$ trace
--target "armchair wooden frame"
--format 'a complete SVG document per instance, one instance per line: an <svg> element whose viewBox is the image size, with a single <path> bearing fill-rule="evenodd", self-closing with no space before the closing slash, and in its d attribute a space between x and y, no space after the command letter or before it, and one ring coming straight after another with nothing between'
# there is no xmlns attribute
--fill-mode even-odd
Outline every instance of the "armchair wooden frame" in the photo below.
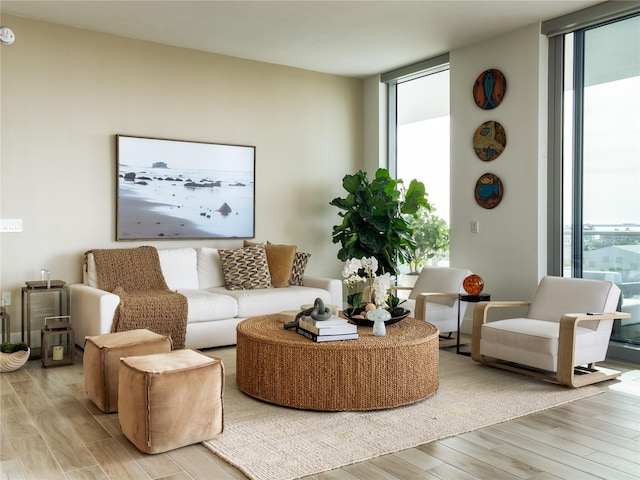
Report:
<svg viewBox="0 0 640 480"><path fill-rule="evenodd" d="M473 360L483 364L547 380L574 388L616 378L622 373L618 371L597 367L594 362L586 366L574 366L574 357L576 337L576 328L581 321L608 320L630 318L630 313L617 312L588 315L584 313L568 313L563 315L560 320L557 362L557 372L547 372L498 360L480 354L481 327L488 321L488 313L491 308L512 307L527 307L532 302L524 301L492 301L488 302L479 302L474 309L471 356Z"/></svg>

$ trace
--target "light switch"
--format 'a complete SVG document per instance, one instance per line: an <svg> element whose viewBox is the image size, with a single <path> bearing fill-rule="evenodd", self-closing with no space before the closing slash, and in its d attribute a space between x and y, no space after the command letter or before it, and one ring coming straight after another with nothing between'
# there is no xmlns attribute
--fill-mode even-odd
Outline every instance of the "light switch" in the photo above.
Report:
<svg viewBox="0 0 640 480"><path fill-rule="evenodd" d="M18 232L22 232L22 219L0 219L0 232L6 233L11 232L15 233Z"/></svg>
<svg viewBox="0 0 640 480"><path fill-rule="evenodd" d="M472 221L471 224L471 232L474 233L479 233L479 221Z"/></svg>

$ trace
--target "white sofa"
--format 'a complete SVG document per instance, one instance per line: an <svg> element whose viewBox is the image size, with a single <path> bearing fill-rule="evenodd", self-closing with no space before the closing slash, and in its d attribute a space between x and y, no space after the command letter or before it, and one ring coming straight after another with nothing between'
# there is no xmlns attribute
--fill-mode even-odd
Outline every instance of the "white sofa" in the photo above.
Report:
<svg viewBox="0 0 640 480"><path fill-rule="evenodd" d="M236 327L239 322L249 317L276 313L287 310L297 310L301 305L313 303L316 298L320 298L327 304L342 306L342 282L337 279L303 276L303 286L291 286L284 288L271 288L248 290L226 290L218 251L213 248L196 248L158 249L160 265L168 287L186 296L188 301L188 312L186 338L186 347L198 349L236 344ZM83 347L85 337L109 333L116 308L121 300L117 295L97 288L97 280L93 256L89 253L86 266L83 270L83 284L70 284L70 318L77 345Z"/></svg>

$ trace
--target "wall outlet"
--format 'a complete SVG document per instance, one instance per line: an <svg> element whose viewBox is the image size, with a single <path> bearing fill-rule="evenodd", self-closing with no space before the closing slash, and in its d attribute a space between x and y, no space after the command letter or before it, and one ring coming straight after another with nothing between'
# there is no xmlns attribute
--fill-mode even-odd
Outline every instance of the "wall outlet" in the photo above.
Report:
<svg viewBox="0 0 640 480"><path fill-rule="evenodd" d="M15 233L22 232L22 219L0 219L0 232L7 233Z"/></svg>
<svg viewBox="0 0 640 480"><path fill-rule="evenodd" d="M11 292L2 292L2 302L3 306L10 306L11 304Z"/></svg>

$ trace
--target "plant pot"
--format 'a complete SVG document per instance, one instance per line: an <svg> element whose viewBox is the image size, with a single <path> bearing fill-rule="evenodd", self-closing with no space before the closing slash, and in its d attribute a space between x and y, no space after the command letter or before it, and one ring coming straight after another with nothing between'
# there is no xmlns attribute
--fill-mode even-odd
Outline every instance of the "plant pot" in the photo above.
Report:
<svg viewBox="0 0 640 480"><path fill-rule="evenodd" d="M30 349L26 351L22 350L11 353L0 352L0 372L4 373L13 371L18 369L22 367L29 359L30 353Z"/></svg>

